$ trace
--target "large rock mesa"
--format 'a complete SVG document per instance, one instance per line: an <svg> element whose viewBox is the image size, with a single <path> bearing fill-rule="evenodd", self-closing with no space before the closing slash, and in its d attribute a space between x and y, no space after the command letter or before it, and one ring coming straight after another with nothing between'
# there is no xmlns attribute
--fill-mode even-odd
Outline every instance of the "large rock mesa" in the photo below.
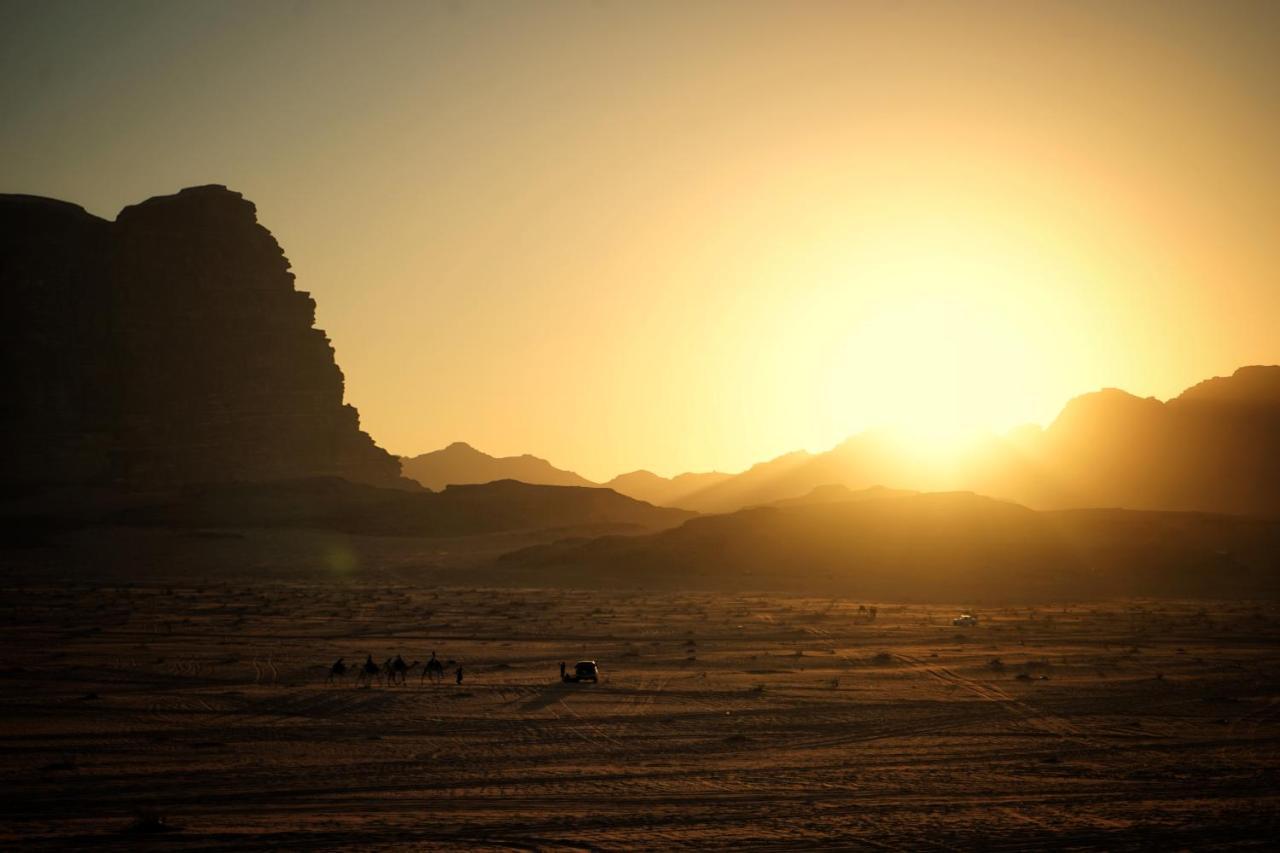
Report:
<svg viewBox="0 0 1280 853"><path fill-rule="evenodd" d="M343 403L344 380L325 332L314 327L315 303L308 293L296 290L289 262L271 233L257 221L255 205L221 185L190 188L125 208L112 223L71 204L32 196L0 196L0 285L8 314L0 338L0 371L9 385L0 402L0 480L20 485L89 484L134 488L331 476L378 485L404 485L397 461L360 430L357 410Z"/></svg>

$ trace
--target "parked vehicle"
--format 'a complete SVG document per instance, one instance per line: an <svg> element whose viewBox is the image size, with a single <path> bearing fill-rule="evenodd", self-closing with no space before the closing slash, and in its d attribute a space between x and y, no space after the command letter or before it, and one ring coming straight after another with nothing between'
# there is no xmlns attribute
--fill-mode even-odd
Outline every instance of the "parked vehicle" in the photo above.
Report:
<svg viewBox="0 0 1280 853"><path fill-rule="evenodd" d="M593 660L577 661L571 673L567 672L564 674L563 678L566 683L572 683L587 682L598 683L599 679L599 668L597 662Z"/></svg>

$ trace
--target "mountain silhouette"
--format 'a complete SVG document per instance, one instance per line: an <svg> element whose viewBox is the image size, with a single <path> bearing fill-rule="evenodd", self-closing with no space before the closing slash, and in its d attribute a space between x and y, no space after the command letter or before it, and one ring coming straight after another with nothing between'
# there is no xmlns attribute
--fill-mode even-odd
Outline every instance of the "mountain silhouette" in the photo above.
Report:
<svg viewBox="0 0 1280 853"><path fill-rule="evenodd" d="M0 372L6 383L0 402L0 484L10 488L82 486L141 490L332 477L381 486L434 489L512 479L536 485L590 487L592 481L532 456L494 458L462 443L403 461L406 472L360 428L357 410L343 402L345 382L325 333L314 327L315 301L296 287L287 258L248 200L220 185L194 187L127 207L111 222L70 203L32 196L0 195L0 277L5 287L6 322L0 335ZM879 485L918 491L971 491L1042 509L1106 507L1280 516L1280 366L1251 366L1199 383L1166 402L1109 388L1072 399L1045 430L1033 427L977 440L965 455L943 463L929 447L906 445L886 432L865 432L824 453L792 452L735 475L707 473L664 478L642 470L615 477L607 487L648 502L715 514L801 498L829 485L860 491Z"/></svg>
<svg viewBox="0 0 1280 853"><path fill-rule="evenodd" d="M881 484L921 491L966 490L1014 501L1039 509L1113 507L1280 516L1280 366L1241 367L1232 376L1207 379L1165 403L1109 388L1072 399L1048 428L1025 427L1003 436L990 435L977 439L964 455L945 465L926 447L906 445L885 431L863 433L822 454L792 453L755 466L747 471L670 502L700 512L722 513L802 496L821 486L836 484L857 490Z"/></svg>
<svg viewBox="0 0 1280 853"><path fill-rule="evenodd" d="M555 467L548 461L528 454L508 457L494 457L480 451L465 442L456 442L443 449L401 459L402 471L405 476L432 490L439 490L450 485L480 484L506 479L532 484L607 488L636 499L657 505L671 506L687 496L727 479L732 475L717 473L686 473L673 478L667 478L642 470L618 476L602 484L591 481L573 472Z"/></svg>
<svg viewBox="0 0 1280 853"><path fill-rule="evenodd" d="M917 493L907 490L889 489L880 485L856 491L841 484L828 484L816 487L807 494L799 497L783 499L772 502L771 506L785 508L864 500L869 500L910 495Z"/></svg>
<svg viewBox="0 0 1280 853"><path fill-rule="evenodd" d="M669 479L645 470L638 470L616 477L603 485L637 499L661 505L676 505L689 496L729 479L733 475L717 472L685 473Z"/></svg>
<svg viewBox="0 0 1280 853"><path fill-rule="evenodd" d="M1280 516L1280 366L1242 367L1231 376L1205 380L1165 403L1152 399L1140 399L1113 389L1074 399L1042 436L1039 447L1032 447L1054 478L1058 488L1074 506L1118 506L1209 511Z"/></svg>
<svg viewBox="0 0 1280 853"><path fill-rule="evenodd" d="M0 279L4 286L5 317L0 340L0 483L10 486L84 485L149 488L201 483L334 476L385 486L414 487L400 478L398 462L360 429L358 412L343 402L344 380L324 331L314 328L315 301L295 287L289 262L271 233L257 222L255 206L236 193L216 185L189 188L127 207L111 222L70 203L32 196L0 195Z"/></svg>
<svg viewBox="0 0 1280 853"><path fill-rule="evenodd" d="M1026 426L1002 436L992 434L975 438L964 454L943 464L930 448L906 443L886 430L870 431L853 437L824 453L793 452L756 465L739 474L701 473L665 478L643 470L617 476L603 485L642 501L707 513L728 513L747 507L840 499L839 491L813 494L827 486L856 492L886 485L910 491L970 491L1020 503L1035 509L1106 507L1280 516L1280 366L1250 366L1200 383L1167 402L1110 388L1072 398L1049 427ZM434 489L451 482L482 482L508 477L535 484L596 485L577 475L530 456L495 459L460 443L405 462L405 474Z"/></svg>
<svg viewBox="0 0 1280 853"><path fill-rule="evenodd" d="M847 595L880 600L961 602L979 600L1060 600L1114 595L1211 596L1274 595L1280 587L1280 521L1221 515L1116 510L1040 511L970 493L925 493L782 507L762 507L697 518L662 533L633 537L608 536L585 542L568 541L526 548L503 556L498 562L510 580L590 585L768 590Z"/></svg>
<svg viewBox="0 0 1280 853"><path fill-rule="evenodd" d="M571 534L636 533L665 529L681 523L694 515L687 511L646 504L605 489L534 485L508 480L476 485L452 485L440 492L413 492L352 483L338 478L315 478L248 484L221 484L188 489L164 499L120 511L108 518L112 523L180 528L233 528L274 527L326 529L365 535L453 537L522 531L563 530Z"/></svg>
<svg viewBox="0 0 1280 853"><path fill-rule="evenodd" d="M484 453L463 442L456 442L440 450L400 459L403 475L436 492L450 485L482 484L502 480L514 480L529 484L590 487L598 485L570 471L558 469L545 460L531 455L504 457L494 457Z"/></svg>

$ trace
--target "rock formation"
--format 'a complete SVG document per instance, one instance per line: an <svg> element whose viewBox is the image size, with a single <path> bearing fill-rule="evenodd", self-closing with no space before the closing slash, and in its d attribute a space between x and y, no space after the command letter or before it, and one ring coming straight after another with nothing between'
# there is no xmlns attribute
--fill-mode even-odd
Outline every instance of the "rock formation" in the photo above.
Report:
<svg viewBox="0 0 1280 853"><path fill-rule="evenodd" d="M113 223L93 216L74 204L28 196L0 195L0 278L6 317L0 343L0 372L6 384L0 400L0 482L10 485L91 484L135 488L328 476L381 485L402 485L398 462L360 430L356 409L343 403L344 380L325 332L313 327L315 303L309 294L295 289L289 263L271 233L257 222L254 204L222 186L202 186L125 208Z"/></svg>

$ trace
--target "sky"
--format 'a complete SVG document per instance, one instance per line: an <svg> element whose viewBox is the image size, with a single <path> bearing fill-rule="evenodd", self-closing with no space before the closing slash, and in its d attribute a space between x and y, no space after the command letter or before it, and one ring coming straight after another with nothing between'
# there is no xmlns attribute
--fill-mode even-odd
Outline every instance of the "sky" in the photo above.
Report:
<svg viewBox="0 0 1280 853"><path fill-rule="evenodd" d="M363 425L388 451L411 456L461 440L496 455L532 453L601 481L631 469L735 471L793 449L823 450L864 429L893 424L928 441L970 430L1050 422L1067 398L1106 386L1165 399L1204 378L1280 357L1280 2L1260 2L662 2L0 2L0 190L65 198L110 219L125 205L192 185L222 183L246 195L283 247L333 343Z"/></svg>

